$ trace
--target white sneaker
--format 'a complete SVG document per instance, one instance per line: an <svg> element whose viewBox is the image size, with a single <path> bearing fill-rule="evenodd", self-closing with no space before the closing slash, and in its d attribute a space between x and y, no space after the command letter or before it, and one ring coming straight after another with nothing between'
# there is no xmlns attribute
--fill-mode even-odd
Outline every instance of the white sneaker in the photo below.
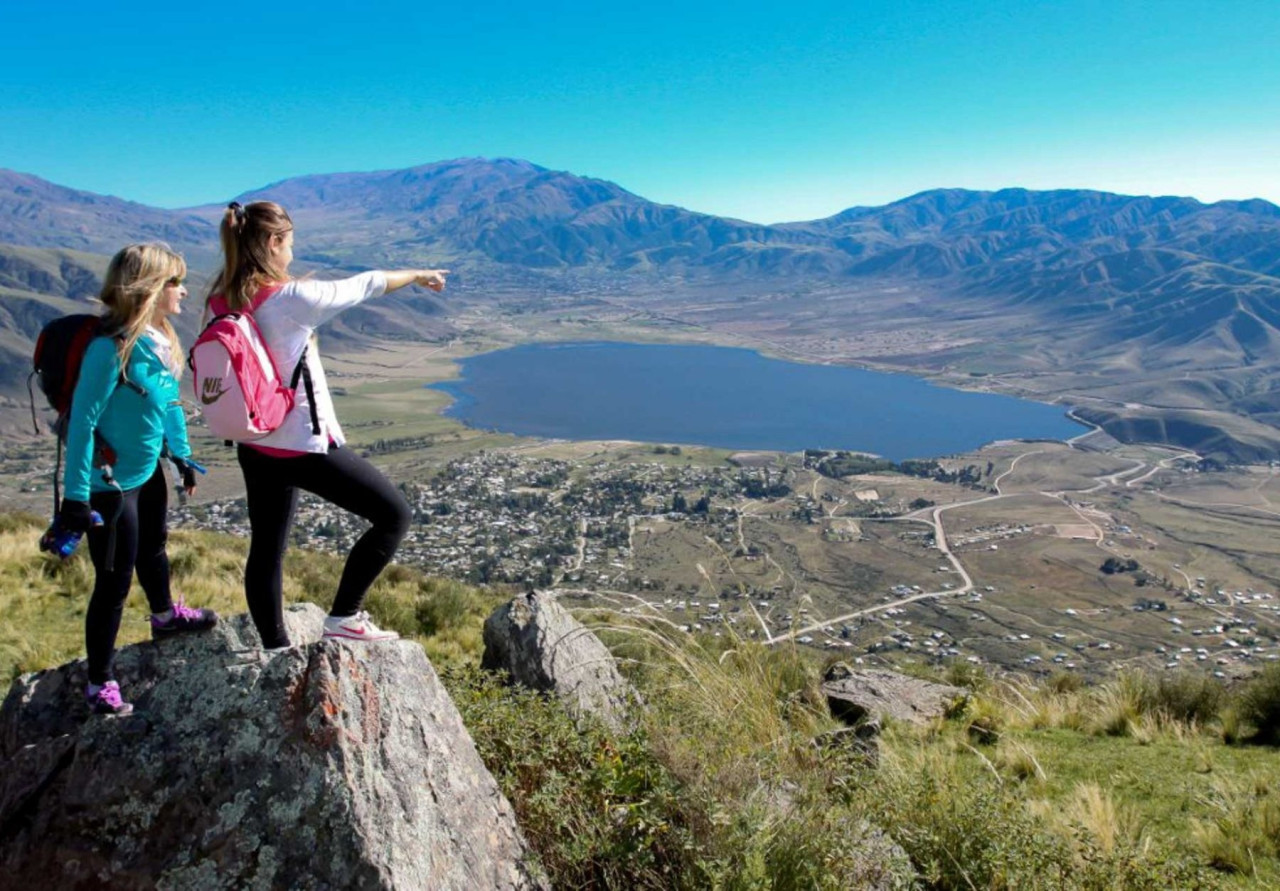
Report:
<svg viewBox="0 0 1280 891"><path fill-rule="evenodd" d="M323 637L370 641L387 641L400 639L397 632L379 629L371 620L367 612L362 611L350 617L340 617L328 616L324 621Z"/></svg>

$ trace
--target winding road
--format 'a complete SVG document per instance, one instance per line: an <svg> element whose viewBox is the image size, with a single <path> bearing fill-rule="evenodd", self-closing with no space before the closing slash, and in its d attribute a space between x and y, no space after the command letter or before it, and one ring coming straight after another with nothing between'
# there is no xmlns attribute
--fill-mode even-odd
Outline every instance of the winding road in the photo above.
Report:
<svg viewBox="0 0 1280 891"><path fill-rule="evenodd" d="M1000 491L1001 484L1023 458L1043 453L1041 449L1018 454L1007 469L992 481L996 494L931 509L926 508L904 516L882 520L892 522L921 522L932 526L936 546L963 582L961 586L919 593L821 620L774 636L765 629L766 641L771 644L790 639L859 618L921 600L968 595L976 587L967 570L949 547L942 518L945 512L1027 494L1026 492L1004 493ZM1151 465L1134 459L1134 466L1093 478L1095 485L1083 490L1043 491L1036 493L1059 501L1068 507L1085 523L1095 530L1097 547L1103 548L1104 531L1076 505L1067 498L1068 494L1087 494L1118 485L1121 480L1150 466L1150 470L1142 476L1127 481L1125 485L1130 486L1148 479L1158 471L1167 469L1176 461L1196 454L1191 452L1179 450L1177 454ZM1074 450L1076 441L1095 432L1091 431L1065 442Z"/></svg>

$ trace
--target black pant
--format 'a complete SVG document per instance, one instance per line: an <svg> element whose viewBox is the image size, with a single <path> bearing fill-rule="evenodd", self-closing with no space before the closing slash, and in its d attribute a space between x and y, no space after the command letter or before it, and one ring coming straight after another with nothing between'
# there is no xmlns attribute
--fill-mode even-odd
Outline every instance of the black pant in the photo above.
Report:
<svg viewBox="0 0 1280 891"><path fill-rule="evenodd" d="M410 525L412 513L402 494L369 462L346 448L333 447L328 453L276 458L241 444L237 453L244 476L252 538L245 571L245 592L250 613L266 649L290 645L283 619L283 560L300 488L373 523L350 550L330 615L347 616L357 613L370 586L391 558Z"/></svg>
<svg viewBox="0 0 1280 891"><path fill-rule="evenodd" d="M111 679L111 666L123 610L135 571L153 613L161 613L171 608L170 569L166 548L167 536L167 481L158 462L155 471L142 486L121 493L112 491L91 494L90 505L104 517L106 525L89 529L87 536L90 555L95 569L95 584L86 615L86 647L88 658L88 680L94 684L102 684ZM112 517L114 517L114 560L111 570L106 569L108 548L112 534Z"/></svg>

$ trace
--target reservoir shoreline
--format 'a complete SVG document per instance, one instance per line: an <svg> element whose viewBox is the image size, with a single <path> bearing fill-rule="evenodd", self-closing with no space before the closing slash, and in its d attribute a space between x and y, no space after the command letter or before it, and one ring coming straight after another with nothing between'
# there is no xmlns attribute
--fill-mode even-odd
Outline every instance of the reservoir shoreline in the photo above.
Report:
<svg viewBox="0 0 1280 891"><path fill-rule="evenodd" d="M457 359L459 377L426 385L453 398L443 414L468 425L522 436L574 440L621 440L771 451L823 448L875 453L894 460L962 453L999 439L1069 439L1087 431L1066 415L1068 408L995 393L955 388L913 375L825 363L804 363L771 357L755 349L725 346L611 341L566 341L523 344Z"/></svg>

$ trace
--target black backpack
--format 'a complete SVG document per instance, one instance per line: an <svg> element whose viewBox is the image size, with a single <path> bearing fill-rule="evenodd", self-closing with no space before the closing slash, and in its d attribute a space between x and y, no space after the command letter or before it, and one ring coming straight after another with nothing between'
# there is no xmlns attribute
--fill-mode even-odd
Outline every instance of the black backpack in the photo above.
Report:
<svg viewBox="0 0 1280 891"><path fill-rule="evenodd" d="M46 324L38 335L33 356L33 370L27 379L34 423L38 433L39 429L35 414L34 395L31 386L32 378L36 378L49 404L59 416L54 428L60 437L65 436L63 429L86 350L90 342L104 332L101 317L87 314L74 314L55 319Z"/></svg>
<svg viewBox="0 0 1280 891"><path fill-rule="evenodd" d="M101 317L88 314L74 314L55 319L46 324L38 335L33 356L33 369L27 378L33 424L38 434L40 429L36 413L33 380L37 380L50 406L58 414L52 428L57 437L57 455L54 471L54 512L60 509L60 474L62 449L66 438L69 412L85 353L90 343L99 336L120 336L107 330ZM110 466L115 463L116 453L95 430L94 437L95 449L93 465L102 469L105 480L111 481ZM122 372L115 385L126 384L145 396L141 388L127 380Z"/></svg>

